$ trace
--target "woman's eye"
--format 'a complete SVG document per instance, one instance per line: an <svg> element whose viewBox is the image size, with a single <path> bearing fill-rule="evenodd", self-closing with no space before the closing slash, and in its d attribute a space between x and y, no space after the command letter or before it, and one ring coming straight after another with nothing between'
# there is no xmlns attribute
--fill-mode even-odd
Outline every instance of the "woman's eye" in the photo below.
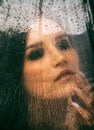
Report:
<svg viewBox="0 0 94 130"><path fill-rule="evenodd" d="M37 50L32 50L32 51L28 57L28 59L32 60L36 60L42 57L44 53L43 49L35 49Z"/></svg>
<svg viewBox="0 0 94 130"><path fill-rule="evenodd" d="M60 41L56 43L56 47L60 50L67 50L71 48L71 47L68 41L67 40L64 40Z"/></svg>

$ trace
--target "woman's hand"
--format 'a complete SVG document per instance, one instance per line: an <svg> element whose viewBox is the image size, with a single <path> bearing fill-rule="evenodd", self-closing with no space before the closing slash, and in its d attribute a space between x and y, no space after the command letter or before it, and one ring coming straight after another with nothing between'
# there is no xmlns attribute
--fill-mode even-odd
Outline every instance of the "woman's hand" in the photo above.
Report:
<svg viewBox="0 0 94 130"><path fill-rule="evenodd" d="M77 111L85 120L88 125L92 125L94 123L92 117L92 113L91 115L92 111L91 106L92 99L92 95L90 91L90 86L88 82L82 74L78 74L77 76L76 74L76 79L77 87L74 88L74 95L72 97L72 104Z"/></svg>
<svg viewBox="0 0 94 130"><path fill-rule="evenodd" d="M87 95L84 93L78 88L76 88L76 89L75 93L76 91L75 96L72 97L72 104L80 115L85 119L88 125L90 125L92 121L92 115L90 113L91 109L90 111L90 102Z"/></svg>

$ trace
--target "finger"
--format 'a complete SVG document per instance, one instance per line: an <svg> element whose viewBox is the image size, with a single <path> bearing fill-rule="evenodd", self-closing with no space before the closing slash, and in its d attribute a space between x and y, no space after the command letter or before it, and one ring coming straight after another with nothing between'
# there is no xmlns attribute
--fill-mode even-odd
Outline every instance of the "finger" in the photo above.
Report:
<svg viewBox="0 0 94 130"><path fill-rule="evenodd" d="M91 102L90 97L87 97L89 96L80 89L76 87L75 89L74 87L75 93L76 95L81 98L84 103L89 107Z"/></svg>
<svg viewBox="0 0 94 130"><path fill-rule="evenodd" d="M74 106L78 113L80 113L81 116L86 120L88 124L90 124L91 116L88 111L85 110L79 105L75 102L72 102L73 107Z"/></svg>
<svg viewBox="0 0 94 130"><path fill-rule="evenodd" d="M78 85L79 88L83 89L83 87L84 87L84 90L89 91L91 88L90 84L89 84L88 80L85 78L85 76L83 76L83 74L81 74L81 72L78 73L75 75L76 80L75 80L77 85ZM85 86L85 87L84 87Z"/></svg>

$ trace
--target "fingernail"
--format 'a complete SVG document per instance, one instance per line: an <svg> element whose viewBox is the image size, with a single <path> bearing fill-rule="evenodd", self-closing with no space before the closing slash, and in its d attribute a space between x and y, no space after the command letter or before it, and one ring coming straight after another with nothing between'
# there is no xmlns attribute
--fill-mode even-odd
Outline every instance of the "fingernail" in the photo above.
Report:
<svg viewBox="0 0 94 130"><path fill-rule="evenodd" d="M79 72L81 76L85 77L85 76L81 71Z"/></svg>
<svg viewBox="0 0 94 130"><path fill-rule="evenodd" d="M80 107L77 103L73 102L72 101L72 105L78 108Z"/></svg>
<svg viewBox="0 0 94 130"><path fill-rule="evenodd" d="M73 89L78 92L82 93L81 89L80 89L76 87Z"/></svg>

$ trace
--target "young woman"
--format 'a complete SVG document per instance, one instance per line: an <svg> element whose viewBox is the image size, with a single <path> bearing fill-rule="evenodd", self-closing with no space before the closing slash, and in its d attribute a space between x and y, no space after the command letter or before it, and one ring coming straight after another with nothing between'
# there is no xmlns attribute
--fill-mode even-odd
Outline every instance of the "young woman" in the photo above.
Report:
<svg viewBox="0 0 94 130"><path fill-rule="evenodd" d="M93 99L93 95L89 84L82 73L79 68L79 60L77 52L73 49L72 45L68 36L60 26L55 22L51 20L45 19L38 19L31 23L28 29L27 33L11 33L11 29L8 36L5 32L1 34L1 42L1 52L0 65L0 69L1 75L0 73L1 94L0 99L1 97L0 104L1 107L0 112L0 124L2 129L10 129L14 130L18 129L33 130L79 130L89 129L87 130L93 129L93 103L92 105Z"/></svg>

